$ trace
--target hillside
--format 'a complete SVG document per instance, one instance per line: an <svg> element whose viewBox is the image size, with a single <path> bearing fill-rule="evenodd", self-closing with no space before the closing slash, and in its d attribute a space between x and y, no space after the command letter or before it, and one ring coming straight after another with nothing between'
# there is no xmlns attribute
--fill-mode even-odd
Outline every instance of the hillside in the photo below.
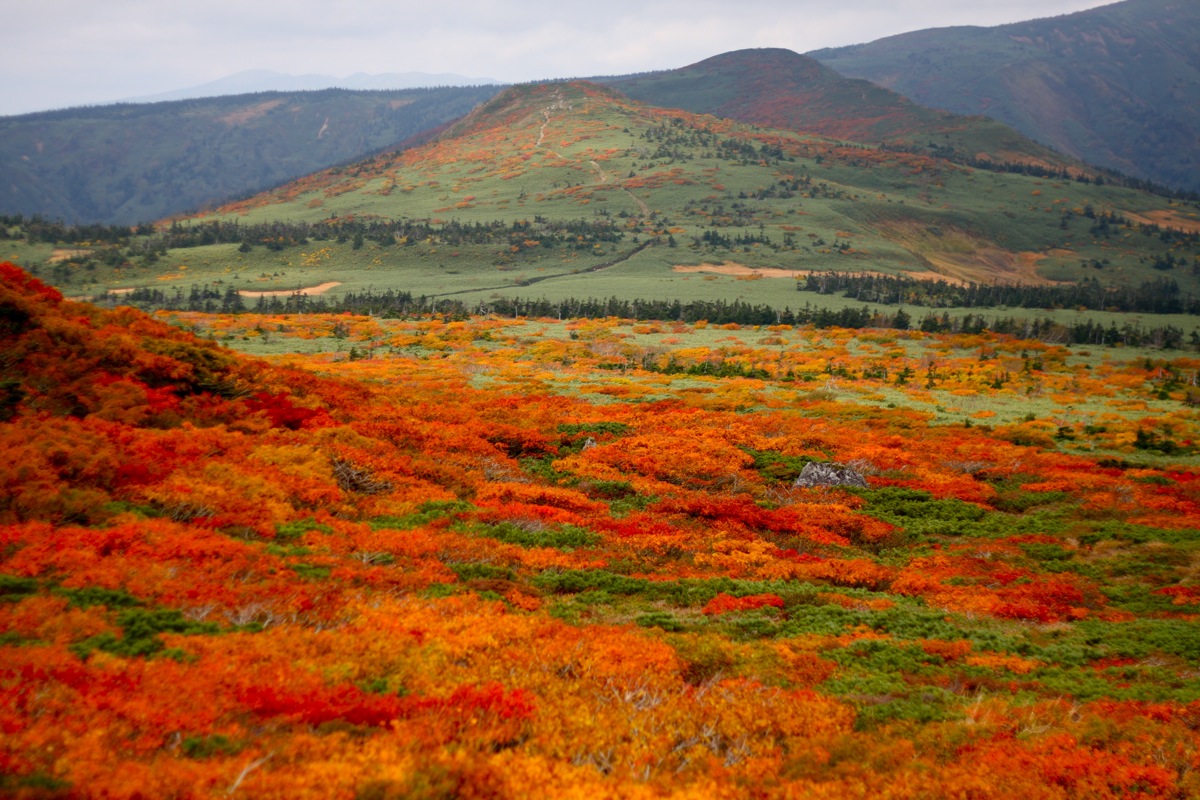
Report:
<svg viewBox="0 0 1200 800"><path fill-rule="evenodd" d="M127 308L108 311L71 301L9 264L0 268L0 795L17 798L253 797L257 798L862 797L976 796L1181 798L1197 794L1197 529L1200 519L1196 418L1183 377L1198 364L1123 352L1099 358L1012 337L723 326L420 316L401 320L352 315L172 316L177 324L247 346L270 339L296 354L271 362L250 359ZM811 463L837 469L852 485L796 484ZM948 406L958 421L946 425L904 403Z"/></svg>
<svg viewBox="0 0 1200 800"><path fill-rule="evenodd" d="M955 154L1001 162L1025 162L1057 167L1081 165L1031 141L1005 126L983 117L966 117L919 106L897 93L864 80L848 79L811 58L783 49L760 49L729 52L677 70L604 81L629 96L651 105L680 108L697 113L715 115L768 127L790 129L858 142L935 149L938 155Z"/></svg>
<svg viewBox="0 0 1200 800"><path fill-rule="evenodd" d="M248 194L400 143L458 117L498 90L494 87L382 91L272 92L149 104L125 104L0 117L0 213L59 219L69 222L130 224L151 221Z"/></svg>
<svg viewBox="0 0 1200 800"><path fill-rule="evenodd" d="M372 91L386 91L417 88L474 86L499 83L488 78L473 78L451 73L434 73L416 72L372 74L358 73L346 76L315 74L295 75L260 69L243 71L207 83L152 95L127 98L122 102L160 102L195 98L272 92L318 91L333 88Z"/></svg>
<svg viewBox="0 0 1200 800"><path fill-rule="evenodd" d="M852 46L818 51L808 54L847 77L863 78L896 91L921 104L965 114L985 114L1012 126L1027 136L1082 160L1183 190L1200 192L1200 5L1184 0L1130 0L1070 15L987 28L964 27L924 30Z"/></svg>
<svg viewBox="0 0 1200 800"><path fill-rule="evenodd" d="M773 129L637 103L607 87L571 82L513 87L495 96L427 145L330 169L208 213L174 220L148 235L125 231L68 230L28 224L5 230L10 256L75 295L138 289L172 295L200 290L254 299L266 292L329 291L331 295L388 290L483 305L511 297L732 301L796 308L808 300L795 294L795 280L810 271L866 272L955 283L1051 285L1086 281L1130 289L1165 280L1180 297L1200 297L1200 208L1053 169L1020 165L971 167L921 152L843 142L793 130ZM1069 305L1108 308L1104 300Z"/></svg>

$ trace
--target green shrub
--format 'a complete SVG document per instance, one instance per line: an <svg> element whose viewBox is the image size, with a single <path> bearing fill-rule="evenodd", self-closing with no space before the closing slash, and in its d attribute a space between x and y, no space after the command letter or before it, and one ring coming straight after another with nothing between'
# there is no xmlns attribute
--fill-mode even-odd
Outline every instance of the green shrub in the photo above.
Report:
<svg viewBox="0 0 1200 800"><path fill-rule="evenodd" d="M1069 493L1060 491L1040 492L1025 491L1017 489L999 494L992 500L992 505L998 510L1010 513L1023 513L1035 507L1065 502L1073 499Z"/></svg>
<svg viewBox="0 0 1200 800"><path fill-rule="evenodd" d="M118 589L107 589L99 587L87 587L76 589L60 588L53 589L53 592L67 598L71 606L75 607L84 608L95 606L105 606L111 609L139 607L143 605L142 601L125 591Z"/></svg>
<svg viewBox="0 0 1200 800"><path fill-rule="evenodd" d="M312 517L287 523L277 523L275 541L280 542L290 542L298 539L308 532L314 530L327 534L332 533L332 527L316 522Z"/></svg>
<svg viewBox="0 0 1200 800"><path fill-rule="evenodd" d="M856 489L851 491L867 500L867 514L905 529L910 535L961 535L965 529L973 526L988 515L988 511L981 507L955 498L935 499L929 492L899 487L885 487L878 489Z"/></svg>
<svg viewBox="0 0 1200 800"><path fill-rule="evenodd" d="M461 581L478 580L514 580L516 576L512 569L479 562L470 562L466 563L448 564L446 566L454 572Z"/></svg>
<svg viewBox="0 0 1200 800"><path fill-rule="evenodd" d="M546 527L522 525L509 522L502 522L494 524L469 526L465 529L479 535L527 548L540 547L547 547L559 549L571 549L594 546L602 540L599 535L580 527L569 525Z"/></svg>
<svg viewBox="0 0 1200 800"><path fill-rule="evenodd" d="M1200 663L1200 627L1192 621L1177 619L1140 619L1118 624L1114 624L1091 620L1080 621L1076 626L1085 638L1086 643L1102 650L1105 655L1121 657L1144 658L1155 653L1177 656L1193 663Z"/></svg>
<svg viewBox="0 0 1200 800"><path fill-rule="evenodd" d="M805 465L818 459L806 456L787 456L774 451L761 451L748 448L744 448L745 452L753 458L753 468L768 481L792 483L797 479L803 470Z"/></svg>
<svg viewBox="0 0 1200 800"><path fill-rule="evenodd" d="M655 611L639 615L634 620L636 624L642 627L657 627L668 632L678 632L684 630L685 626L669 612L659 611Z"/></svg>
<svg viewBox="0 0 1200 800"><path fill-rule="evenodd" d="M331 573L331 568L327 566L317 565L300 562L291 564L288 566L300 577L307 580L323 580L328 578Z"/></svg>
<svg viewBox="0 0 1200 800"><path fill-rule="evenodd" d="M102 633L71 646L71 650L82 659L86 659L95 649L126 657L144 657L163 655L179 658L183 654L176 651L165 651L163 642L157 637L162 633L176 633L188 635L216 634L219 630L215 624L187 620L180 611L173 609L154 609L134 608L122 612L117 619L123 634L120 638L110 632Z"/></svg>
<svg viewBox="0 0 1200 800"><path fill-rule="evenodd" d="M38 583L36 579L16 576L0 573L0 602L18 602L22 597L38 592Z"/></svg>
<svg viewBox="0 0 1200 800"><path fill-rule="evenodd" d="M732 673L735 666L735 661L731 651L719 638L711 636L689 636L687 637L673 637L670 641L683 663L682 676L687 683L700 686L706 682Z"/></svg>
<svg viewBox="0 0 1200 800"><path fill-rule="evenodd" d="M733 638L743 640L770 638L778 636L782 628L779 617L778 611L765 609L741 612L725 616L722 622Z"/></svg>
<svg viewBox="0 0 1200 800"><path fill-rule="evenodd" d="M615 436L621 436L628 431L629 426L625 423L613 422L595 422L591 423L566 423L558 425L557 432L569 436L579 436L585 434L597 434Z"/></svg>
<svg viewBox="0 0 1200 800"><path fill-rule="evenodd" d="M405 530L419 527L430 524L436 520L472 511L474 507L467 503L460 501L428 501L420 505L414 513L402 516L382 516L371 519L367 523L374 529Z"/></svg>
<svg viewBox="0 0 1200 800"><path fill-rule="evenodd" d="M204 737L194 736L185 737L180 744L180 750L185 757L193 759L203 759L218 756L236 755L245 747L244 743L231 740L225 736L218 734L213 734Z"/></svg>

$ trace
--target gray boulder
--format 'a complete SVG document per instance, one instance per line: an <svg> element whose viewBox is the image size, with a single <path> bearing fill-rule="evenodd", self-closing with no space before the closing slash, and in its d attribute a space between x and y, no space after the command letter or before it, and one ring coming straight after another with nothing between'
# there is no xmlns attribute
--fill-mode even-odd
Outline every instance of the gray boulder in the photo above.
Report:
<svg viewBox="0 0 1200 800"><path fill-rule="evenodd" d="M794 482L793 486L802 488L846 486L870 488L864 476L856 470L850 467L834 463L828 463L808 462L803 468L801 473Z"/></svg>

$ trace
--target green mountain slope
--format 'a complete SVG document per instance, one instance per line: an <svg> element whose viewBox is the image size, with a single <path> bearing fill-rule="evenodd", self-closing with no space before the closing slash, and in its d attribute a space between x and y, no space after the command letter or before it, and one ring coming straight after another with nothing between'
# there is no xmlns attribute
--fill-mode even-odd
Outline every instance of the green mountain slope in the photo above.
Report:
<svg viewBox="0 0 1200 800"><path fill-rule="evenodd" d="M1166 185L1192 191L1200 190L1200 5L1190 0L1129 0L1075 14L989 28L961 27L926 30L847 47L816 51L809 54L845 76L864 78L904 94L919 103L966 114L986 114L1013 126L1022 133L1080 159Z"/></svg>
<svg viewBox="0 0 1200 800"><path fill-rule="evenodd" d="M66 234L47 231L32 245L11 244L17 260L74 294L117 287L171 293L205 285L220 298L236 292L282 292L318 287L338 293L392 290L478 302L510 296L732 299L797 306L794 279L806 270L888 273L982 283L1038 283L1091 280L1134 287L1153 278L1170 278L1182 291L1200 295L1200 209L1140 191L1061 176L1049 178L969 167L925 154L841 142L810 134L642 105L595 83L575 82L512 87L483 104L429 144L322 171L259 195L162 228L153 236L127 238L106 251L64 243Z"/></svg>
<svg viewBox="0 0 1200 800"><path fill-rule="evenodd" d="M499 90L495 86L372 92L336 90L313 92L267 93L148 104L127 104L66 110L0 118L0 213L37 215L74 222L129 223L152 220L257 191L399 143L454 119Z"/></svg>
<svg viewBox="0 0 1200 800"><path fill-rule="evenodd" d="M783 49L752 49L726 53L680 69L604 81L629 96L649 104L717 115L760 125L806 131L850 141L948 149L965 156L1059 166L1075 163L1003 125L983 116L969 117L919 106L898 93L864 80L848 79L811 58Z"/></svg>

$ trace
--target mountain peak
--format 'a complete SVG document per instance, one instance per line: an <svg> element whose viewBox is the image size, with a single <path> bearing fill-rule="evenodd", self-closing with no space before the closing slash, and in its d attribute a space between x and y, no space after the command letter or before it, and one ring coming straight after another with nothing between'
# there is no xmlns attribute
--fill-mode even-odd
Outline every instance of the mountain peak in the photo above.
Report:
<svg viewBox="0 0 1200 800"><path fill-rule="evenodd" d="M702 68L744 68L767 67L799 69L807 69L816 74L825 73L836 75L833 71L826 68L813 58L785 48L746 48L715 55L683 69Z"/></svg>
<svg viewBox="0 0 1200 800"><path fill-rule="evenodd" d="M972 156L987 155L1002 161L1030 161L1060 165L1066 163L1055 154L1002 125L977 117L966 117L919 106L898 93L864 80L846 78L812 58L783 48L759 48L727 52L676 70L611 80L606 82L634 99L657 106L676 107L696 113L711 114L763 126L803 131L856 142L923 146L931 135L952 135L955 147Z"/></svg>
<svg viewBox="0 0 1200 800"><path fill-rule="evenodd" d="M573 112L589 104L598 103L628 105L628 98L610 87L583 80L568 80L514 85L503 90L490 100L480 105L446 131L444 138L470 134L494 127L515 127L524 123L540 125L549 113Z"/></svg>

